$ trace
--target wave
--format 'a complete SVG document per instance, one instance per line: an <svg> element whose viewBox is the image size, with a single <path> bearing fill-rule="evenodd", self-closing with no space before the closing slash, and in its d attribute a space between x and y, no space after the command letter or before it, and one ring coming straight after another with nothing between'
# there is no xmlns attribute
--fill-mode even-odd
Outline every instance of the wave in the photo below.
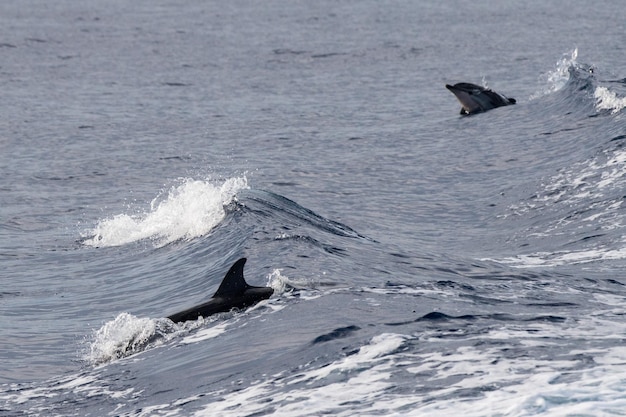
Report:
<svg viewBox="0 0 626 417"><path fill-rule="evenodd" d="M623 209L624 203L623 189L626 185L626 149L621 148L619 139L615 141L609 141L610 147L597 152L590 158L559 170L555 175L542 179L538 190L527 199L509 206L509 212L500 218L518 221L522 226L515 239L534 242L540 246L526 254L517 254L499 259L498 262L517 267L549 267L588 263L593 261L626 259L626 251L622 234L626 219Z"/></svg>
<svg viewBox="0 0 626 417"><path fill-rule="evenodd" d="M157 248L180 239L188 240L204 236L220 225L212 238L200 239L176 249L176 260L155 251L151 270L158 270L163 262L180 275L190 276L189 280L173 280L163 283L153 296L161 300L165 294L183 293L200 284L204 289L207 271L203 272L198 284L194 280L199 274L188 265L198 265L198 260L227 258L234 252L246 251L249 256L256 257L255 252L262 252L259 258L271 259L274 253L280 253L283 266L301 244L314 260L311 250L340 255L347 251L339 245L343 238L359 240L362 236L347 226L323 217L287 198L272 192L250 189L245 177L229 179L221 183L185 178L155 198L147 211L134 215L125 213L99 221L95 228L86 232L89 236L81 243L95 247L117 246L144 240L152 241ZM123 311L88 336L81 354L83 360L92 365L104 364L160 346L174 340L178 343L188 343L206 338L208 333L215 335L218 320L230 328L238 320L233 313L224 313L179 325L164 318L140 317ZM316 286L316 278L301 276L291 279L285 276L280 269L272 269L267 276L267 285L272 287L277 295L291 294L294 290L299 298L307 298L307 290ZM137 288L123 288L143 294L155 288L149 279L142 280ZM268 305L274 311L282 307L275 297ZM161 310L168 309L164 302L159 302Z"/></svg>
<svg viewBox="0 0 626 417"><path fill-rule="evenodd" d="M98 221L95 227L83 234L83 245L95 247L104 247L119 246L147 239L151 239L157 247L182 239L189 240L207 234L225 218L226 212L224 207L232 201L240 190L248 188L247 179L243 177L229 179L220 184L215 184L207 180L197 180L186 178L179 180L179 184L172 186L166 193L162 193L152 200L149 211L136 214L119 214L112 217Z"/></svg>
<svg viewBox="0 0 626 417"><path fill-rule="evenodd" d="M134 371L130 364L108 370L100 367L38 383L4 386L0 390L5 412L26 414L67 415L68 405L84 414L96 410L103 414L128 415L251 415L255 414L292 415L450 415L461 410L467 415L482 416L488 410L499 415L534 415L540 412L551 414L619 415L626 402L623 390L624 350L619 344L624 328L622 313L623 297L615 296L607 305L616 309L592 311L581 318L541 316L507 322L497 316L475 317L454 316L433 312L423 315L420 320L427 325L404 331L397 327L371 335L358 336L368 330L353 325L331 330L309 346L337 342L345 348L341 351L323 350L315 360L288 366L284 351L276 353L280 366L253 371L250 378L239 369L216 382L209 379L196 391L170 389L171 380L144 389L144 379L155 375L144 361L142 371ZM226 327L218 325L195 333L192 337L207 339L221 335ZM172 362L165 362L167 366L158 376L170 375ZM185 367L187 383L190 371L197 377L196 371ZM477 334L477 321L484 324Z"/></svg>
<svg viewBox="0 0 626 417"><path fill-rule="evenodd" d="M580 96L576 92L593 92L593 94L584 94L582 97L592 99L596 112L610 111L611 114L619 113L622 109L626 108L626 97L622 97L613 90L616 84L620 85L624 84L624 80L601 82L594 77L597 70L594 66L583 63L577 61L578 57L578 49L577 48L565 54L556 64L554 69L547 72L540 77L544 85L535 93L531 95L530 100L535 100L545 96L553 94L557 92L565 92L564 98L575 98Z"/></svg>
<svg viewBox="0 0 626 417"><path fill-rule="evenodd" d="M550 172L544 172L534 185L520 184L519 189L524 193L509 204L507 212L500 214L499 218L509 220L508 229L517 228L516 232L510 233L507 240L516 246L514 253L486 258L510 266L526 268L582 264L598 261L613 261L626 259L625 240L622 230L626 224L623 189L626 185L626 152L621 112L626 106L623 90L626 84L625 79L609 80L600 76L601 69L577 61L578 51L574 50L559 61L555 70L547 74L547 94L533 104L552 117L544 120L549 130L541 133L541 145L551 147L561 154L549 163ZM528 195L521 187L533 189ZM518 253L520 247L524 248L524 253ZM544 169L538 166L537 171Z"/></svg>
<svg viewBox="0 0 626 417"><path fill-rule="evenodd" d="M311 226L316 230L326 232L336 236L356 238L366 238L345 224L325 218L289 199L283 196L268 191L247 189L245 192L241 193L238 203L245 209L263 217L271 217L275 223L286 225L300 226L302 223ZM289 228L283 228L282 232L275 239L286 239L300 237L293 234Z"/></svg>
<svg viewBox="0 0 626 417"><path fill-rule="evenodd" d="M620 376L624 370L624 354L620 347L566 346L554 342L555 334L560 340L577 341L583 334L592 334L602 340L616 339L623 325L595 317L579 323L548 320L536 320L506 325L497 323L485 329L478 341L476 335L462 333L456 325L444 331L439 328L428 329L418 335L385 332L351 345L341 357L324 360L323 365L313 362L267 374L232 388L220 386L199 394L183 397L176 405L164 401L151 407L151 413L174 415L192 414L198 416L219 414L225 416L274 414L282 416L301 415L419 415L448 416L460 410L467 416L484 416L486 409L497 415L534 415L539 412L563 415L582 413L618 414L624 407L623 381ZM349 327L335 330L340 334L357 329ZM460 345L459 340L474 341L468 345ZM188 410L177 404L194 404Z"/></svg>
<svg viewBox="0 0 626 417"><path fill-rule="evenodd" d="M578 54L578 47L568 53L564 54L560 60L556 63L555 68L541 75L540 79L545 85L537 92L531 95L530 99L533 100L560 90L569 82L572 69L576 67Z"/></svg>

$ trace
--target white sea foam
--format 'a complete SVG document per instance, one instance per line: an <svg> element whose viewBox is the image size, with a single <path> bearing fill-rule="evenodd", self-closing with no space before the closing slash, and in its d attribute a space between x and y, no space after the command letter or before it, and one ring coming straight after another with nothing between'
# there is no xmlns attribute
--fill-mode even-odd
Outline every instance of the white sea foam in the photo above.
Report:
<svg viewBox="0 0 626 417"><path fill-rule="evenodd" d="M0 392L0 401L5 401L5 411L9 411L13 407L28 403L28 415L67 416L67 409L60 412L54 409L55 401L50 399L63 398L69 394L79 397L99 397L106 396L115 401L125 402L130 398L138 396L138 392L132 387L119 390L113 390L102 380L97 372L88 372L68 375L48 381L45 387L34 382L31 386L17 385L11 390ZM25 415L24 411L14 413L6 415Z"/></svg>
<svg viewBox="0 0 626 417"><path fill-rule="evenodd" d="M420 365L409 369L418 377L425 374L433 381L454 375L464 375L462 380L431 394L435 397L443 396L449 399L444 403L438 401L418 407L412 415L446 416L453 412L469 416L525 416L546 415L555 416L578 415L621 415L626 405L626 380L623 375L626 370L626 353L621 347L595 348L582 346L557 360L544 358L531 358L525 355L515 358L502 357L499 347L483 351L467 346L459 348L455 353L419 355ZM548 324L534 324L531 335L527 326L492 332L487 336L501 340L520 340L524 346L546 346L556 336L573 340L585 337L580 334L597 333L596 340L621 340L619 334L624 332L624 325L592 317L587 321L574 326L557 329ZM485 387L483 395L478 398L469 399L450 394L459 389ZM578 358L583 356L592 357L594 365L584 369L579 369Z"/></svg>
<svg viewBox="0 0 626 417"><path fill-rule="evenodd" d="M596 100L596 108L599 110L610 110L613 114L617 113L626 107L626 97L619 98L616 94L605 87L598 86L594 92L594 96Z"/></svg>
<svg viewBox="0 0 626 417"><path fill-rule="evenodd" d="M427 330L415 335L384 333L377 335L354 352L322 365L303 364L296 373L287 370L271 375L265 375L242 388L222 387L219 391L197 394L127 412L116 412L116 415L143 416L156 415L233 416L271 413L276 416L352 415L427 416L445 416L460 414L472 417L493 416L513 416L622 415L626 405L626 351L620 346L626 327L619 318L625 313L626 298L609 295L609 310L593 312L579 319L556 324L548 322L503 323L489 328L485 333L469 335L461 345L450 344L450 340L441 329ZM141 394L131 389L112 391L94 374L75 375L44 388L23 389L2 396L12 404L22 404L73 392L82 396L105 395L116 401L122 401ZM525 350L540 353L553 348L557 356L524 354ZM209 331L201 336L214 337L224 329L225 324L214 331ZM399 390L398 379L413 382ZM426 352L418 347L426 343L429 347Z"/></svg>
<svg viewBox="0 0 626 417"><path fill-rule="evenodd" d="M88 231L84 234L90 237L83 242L86 245L97 247L118 246L146 239L152 239L158 247L180 239L192 239L207 234L225 218L224 206L231 202L235 197L238 191L248 188L246 177L229 179L218 185L205 180L182 179L179 184L170 188L166 193L162 193L153 200L149 211L138 214L121 214L99 221L93 230Z"/></svg>
<svg viewBox="0 0 626 417"><path fill-rule="evenodd" d="M370 343L360 348L358 352L323 367L303 372L291 378L281 374L274 375L270 380L263 381L241 390L222 396L221 401L213 403L192 415L201 416L215 415L228 416L248 415L272 409L279 415L314 415L327 414L332 410L332 415L348 415L351 407L340 406L355 400L373 399L391 385L389 379L394 363L392 353L401 347L407 336L396 334L381 334L373 338ZM315 382L331 377L338 382L320 385Z"/></svg>
<svg viewBox="0 0 626 417"><path fill-rule="evenodd" d="M599 261L615 260L626 259L626 247L618 249L610 249L602 247L585 250L568 252L540 252L496 259L485 258L486 261L494 261L518 268L549 267L553 267L563 265L581 264Z"/></svg>
<svg viewBox="0 0 626 417"><path fill-rule="evenodd" d="M586 319L564 323L511 323L492 327L487 333L467 338L483 342L453 347L439 329L414 336L384 333L374 337L355 353L319 367L308 368L305 364L295 375L286 371L251 382L246 388L208 393L218 395L218 400L183 411L174 404L155 405L150 411L162 415L227 416L271 414L277 416L352 415L427 416L447 416L459 414L474 417L492 416L587 415L622 415L626 405L626 352L619 344L626 327L619 321L610 321L607 316L623 315L623 300L616 300L616 311L591 313ZM524 349L547 349L561 344L559 357L523 355ZM441 349L424 352L409 348L424 341L433 344L441 344ZM397 390L396 378L411 379L413 389ZM194 396L177 401L182 404L200 401L207 396ZM576 344L577 339L596 340L597 344ZM520 355L511 355L511 348L520 350ZM585 363L584 357L594 359Z"/></svg>
<svg viewBox="0 0 626 417"><path fill-rule="evenodd" d="M83 358L88 362L96 365L106 363L112 360L121 358L137 352L143 349L152 341L158 342L156 339L160 336L164 336L173 331L176 325L166 320L146 318L140 318L127 313L121 313L115 319L104 324L101 328L94 332L93 337L89 344L89 349Z"/></svg>
<svg viewBox="0 0 626 417"><path fill-rule="evenodd" d="M222 322L222 323L208 328L202 329L183 338L180 343L183 344L188 344L195 343L206 340L215 338L226 331L227 327L232 323Z"/></svg>

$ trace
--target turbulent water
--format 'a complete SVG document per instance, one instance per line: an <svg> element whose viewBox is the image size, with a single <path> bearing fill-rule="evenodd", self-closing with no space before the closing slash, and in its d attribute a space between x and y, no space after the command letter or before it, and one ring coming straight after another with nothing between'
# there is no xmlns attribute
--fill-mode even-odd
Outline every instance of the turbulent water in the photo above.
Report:
<svg viewBox="0 0 626 417"><path fill-rule="evenodd" d="M626 408L626 123L625 10L620 2L397 1L244 2L88 1L25 1L0 3L0 173L0 416L245 416L249 415L580 416L624 415ZM252 307L175 325L165 317L210 299L233 262L248 257L245 273L249 284L272 286L275 295ZM443 85L459 81L484 85L516 99L518 104L467 117L459 116L460 104Z"/></svg>

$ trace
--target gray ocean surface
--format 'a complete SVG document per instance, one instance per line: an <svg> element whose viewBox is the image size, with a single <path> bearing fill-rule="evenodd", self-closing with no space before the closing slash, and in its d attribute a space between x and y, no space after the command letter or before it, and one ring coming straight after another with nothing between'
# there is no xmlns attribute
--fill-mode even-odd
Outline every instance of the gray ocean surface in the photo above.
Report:
<svg viewBox="0 0 626 417"><path fill-rule="evenodd" d="M0 416L376 416L622 416L626 407L626 57L626 9L617 1L279 1L28 1L0 2ZM248 283L274 287L273 297L253 307L176 325L163 318L205 301L214 294L229 266L244 256ZM517 104L469 117L459 116L460 104L443 86L459 82L482 84L517 100Z"/></svg>

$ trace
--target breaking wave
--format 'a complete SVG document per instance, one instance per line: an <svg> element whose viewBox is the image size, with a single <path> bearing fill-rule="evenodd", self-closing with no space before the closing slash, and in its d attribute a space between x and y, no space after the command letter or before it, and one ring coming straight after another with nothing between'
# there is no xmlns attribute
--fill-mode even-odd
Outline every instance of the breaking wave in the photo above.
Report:
<svg viewBox="0 0 626 417"><path fill-rule="evenodd" d="M151 239L159 247L181 239L190 240L208 233L223 220L226 214L224 206L234 200L238 191L249 188L245 177L229 179L217 185L205 180L184 179L177 185L170 188L166 193L162 193L152 200L149 211L137 214L120 214L99 221L93 229L84 233L85 239L82 244L94 247L104 247L119 246L146 239Z"/></svg>
<svg viewBox="0 0 626 417"><path fill-rule="evenodd" d="M626 97L618 97L617 94L605 87L599 86L595 89L594 96L596 100L596 108L599 110L609 110L613 114L620 112L622 109L626 108Z"/></svg>

